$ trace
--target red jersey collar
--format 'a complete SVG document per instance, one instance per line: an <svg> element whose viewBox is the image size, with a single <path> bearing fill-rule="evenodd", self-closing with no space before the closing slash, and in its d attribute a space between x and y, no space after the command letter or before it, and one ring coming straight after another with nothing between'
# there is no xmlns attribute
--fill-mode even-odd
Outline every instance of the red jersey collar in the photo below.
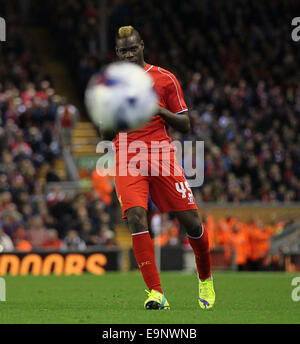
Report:
<svg viewBox="0 0 300 344"><path fill-rule="evenodd" d="M153 66L153 65L146 63L145 67L144 68L145 73L146 72L150 70Z"/></svg>

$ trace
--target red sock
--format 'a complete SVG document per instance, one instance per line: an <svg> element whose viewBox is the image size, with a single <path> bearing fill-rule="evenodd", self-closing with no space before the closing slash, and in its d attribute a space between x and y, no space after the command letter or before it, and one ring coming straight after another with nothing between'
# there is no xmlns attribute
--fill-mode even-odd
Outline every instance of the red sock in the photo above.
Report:
<svg viewBox="0 0 300 344"><path fill-rule="evenodd" d="M154 247L152 240L148 231L146 232L142 232L134 234L132 236L133 249L137 263L142 274L144 280L149 290L153 289L163 294L161 287L160 278L157 268L155 260L155 256Z"/></svg>
<svg viewBox="0 0 300 344"><path fill-rule="evenodd" d="M199 277L201 280L205 280L211 276L211 261L209 247L208 234L206 229L202 225L203 231L202 236L198 238L188 237L188 238L193 250L195 255L195 259L197 267Z"/></svg>

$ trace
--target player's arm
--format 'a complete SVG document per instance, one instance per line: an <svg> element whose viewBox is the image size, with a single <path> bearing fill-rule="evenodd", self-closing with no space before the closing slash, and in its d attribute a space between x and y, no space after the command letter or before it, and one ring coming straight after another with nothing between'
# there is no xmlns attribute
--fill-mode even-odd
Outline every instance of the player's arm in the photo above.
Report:
<svg viewBox="0 0 300 344"><path fill-rule="evenodd" d="M175 113L173 113L170 111L160 106L158 108L158 115L160 115L171 127L180 132L184 134L187 134L190 130L190 121L187 110L179 114Z"/></svg>
<svg viewBox="0 0 300 344"><path fill-rule="evenodd" d="M183 93L180 85L176 77L171 73L165 71L159 70L164 76L165 86L164 90L165 90L164 98L167 106L164 108L159 106L158 113L171 127L180 132L186 134L190 131L190 121L188 113L188 109L184 100Z"/></svg>

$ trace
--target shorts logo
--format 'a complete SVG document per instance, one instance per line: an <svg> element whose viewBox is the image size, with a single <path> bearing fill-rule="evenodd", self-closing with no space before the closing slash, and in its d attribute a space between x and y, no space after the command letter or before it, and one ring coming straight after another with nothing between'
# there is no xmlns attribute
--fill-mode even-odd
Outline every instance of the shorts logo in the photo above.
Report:
<svg viewBox="0 0 300 344"><path fill-rule="evenodd" d="M181 193L182 198L188 198L188 204L193 204L195 203L194 199L193 194L187 181L185 183L181 182L180 183L176 182L175 185L177 192Z"/></svg>
<svg viewBox="0 0 300 344"><path fill-rule="evenodd" d="M188 198L189 200L188 204L194 204L195 202L193 197L190 197Z"/></svg>

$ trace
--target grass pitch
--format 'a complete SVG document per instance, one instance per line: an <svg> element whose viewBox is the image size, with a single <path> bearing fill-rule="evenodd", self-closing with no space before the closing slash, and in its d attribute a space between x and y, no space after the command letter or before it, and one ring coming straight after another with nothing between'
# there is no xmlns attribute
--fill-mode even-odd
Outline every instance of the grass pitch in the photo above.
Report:
<svg viewBox="0 0 300 344"><path fill-rule="evenodd" d="M147 311L143 309L143 304L146 297L144 283L138 271L130 273L107 273L101 276L86 274L79 276L6 276L6 302L0 302L0 324L123 324L233 324L300 323L300 302L294 302L290 296L294 287L290 284L296 275L283 273L221 272L214 272L214 280L216 295L215 308L211 311L202 311L197 303L198 291L196 275L183 273L165 272L161 273L162 285L171 307L170 311Z"/></svg>

